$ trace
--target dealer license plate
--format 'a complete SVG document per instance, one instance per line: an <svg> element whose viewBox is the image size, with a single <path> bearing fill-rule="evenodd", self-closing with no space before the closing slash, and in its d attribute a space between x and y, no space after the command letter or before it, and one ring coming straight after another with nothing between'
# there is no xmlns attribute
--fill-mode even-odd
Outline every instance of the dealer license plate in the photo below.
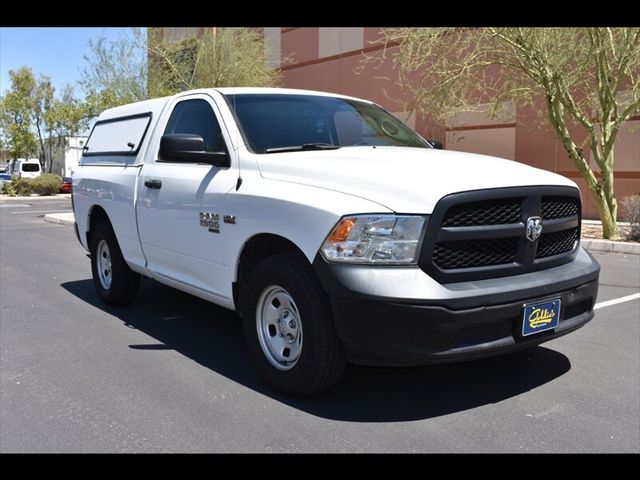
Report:
<svg viewBox="0 0 640 480"><path fill-rule="evenodd" d="M532 304L524 305L522 335L527 336L556 328L559 322L561 301L560 299L556 299Z"/></svg>

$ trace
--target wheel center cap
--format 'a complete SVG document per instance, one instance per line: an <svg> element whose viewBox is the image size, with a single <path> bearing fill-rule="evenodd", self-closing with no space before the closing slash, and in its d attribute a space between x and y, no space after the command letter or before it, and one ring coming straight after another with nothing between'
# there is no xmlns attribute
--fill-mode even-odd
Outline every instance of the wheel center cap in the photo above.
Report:
<svg viewBox="0 0 640 480"><path fill-rule="evenodd" d="M285 310L281 316L278 322L278 328L282 336L286 337L290 339L295 338L296 334L297 322L294 315L287 310Z"/></svg>

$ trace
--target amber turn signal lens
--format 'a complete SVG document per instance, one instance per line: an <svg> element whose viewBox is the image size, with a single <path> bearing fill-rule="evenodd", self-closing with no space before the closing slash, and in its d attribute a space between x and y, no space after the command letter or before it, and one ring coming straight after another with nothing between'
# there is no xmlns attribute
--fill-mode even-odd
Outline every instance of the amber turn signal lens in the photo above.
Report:
<svg viewBox="0 0 640 480"><path fill-rule="evenodd" d="M356 218L346 218L341 220L329 237L328 240L334 242L344 242L347 238L353 226L356 222Z"/></svg>

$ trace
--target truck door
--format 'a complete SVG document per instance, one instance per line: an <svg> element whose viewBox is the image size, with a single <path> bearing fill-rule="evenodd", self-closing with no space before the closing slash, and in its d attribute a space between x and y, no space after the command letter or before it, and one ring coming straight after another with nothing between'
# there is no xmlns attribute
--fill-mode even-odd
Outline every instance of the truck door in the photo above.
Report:
<svg viewBox="0 0 640 480"><path fill-rule="evenodd" d="M231 158L231 167L218 167L207 164L191 163L158 158L158 149L156 145L152 161L145 162L140 175L138 191L137 211L140 240L147 263L147 269L157 278L178 287L188 287L187 290L206 298L223 300L224 261L219 245L222 240L220 229L222 223L224 199L227 192L235 187L238 176L234 158ZM225 151L232 154L227 132L221 120L220 112L212 98L204 94L180 98L175 101L172 112L164 128L163 135L183 133L200 135L204 139L207 152Z"/></svg>

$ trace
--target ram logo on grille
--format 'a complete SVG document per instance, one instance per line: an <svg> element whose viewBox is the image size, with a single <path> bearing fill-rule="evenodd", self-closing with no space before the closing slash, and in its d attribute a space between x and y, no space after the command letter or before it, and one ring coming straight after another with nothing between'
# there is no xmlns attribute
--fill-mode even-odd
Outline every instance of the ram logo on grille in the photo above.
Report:
<svg viewBox="0 0 640 480"><path fill-rule="evenodd" d="M530 242L534 242L540 235L542 231L543 227L541 218L537 216L527 218L526 231L526 237Z"/></svg>

